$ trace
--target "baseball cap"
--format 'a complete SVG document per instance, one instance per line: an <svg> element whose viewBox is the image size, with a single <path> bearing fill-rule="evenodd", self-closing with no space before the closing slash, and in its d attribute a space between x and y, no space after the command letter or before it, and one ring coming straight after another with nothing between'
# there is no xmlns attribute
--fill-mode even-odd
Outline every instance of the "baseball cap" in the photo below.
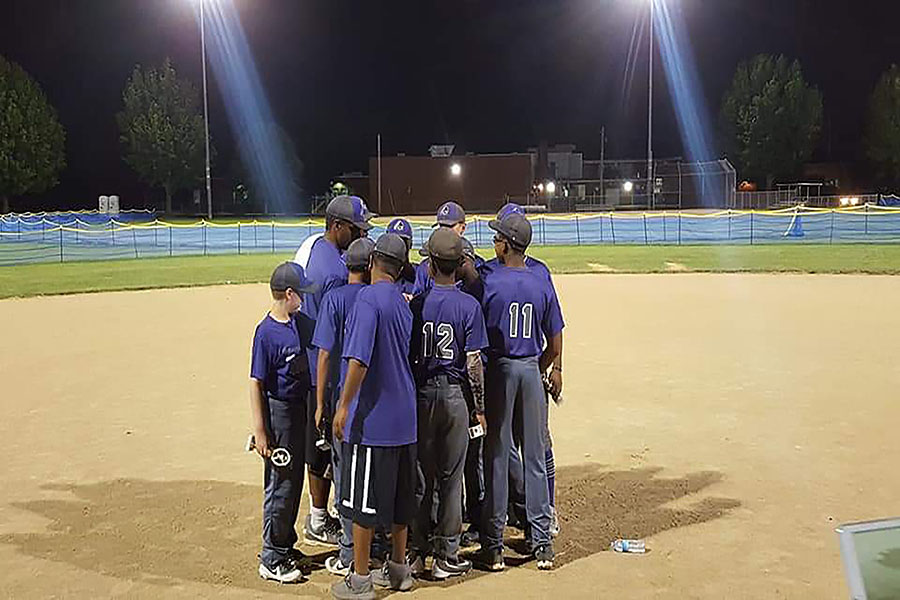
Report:
<svg viewBox="0 0 900 600"><path fill-rule="evenodd" d="M395 218L387 225L386 232L389 233L393 233L398 235L402 238L412 241L413 235L413 231L411 225L407 220L400 218Z"/></svg>
<svg viewBox="0 0 900 600"><path fill-rule="evenodd" d="M370 212L362 198L355 196L341 195L343 196L337 196L330 201L326 209L326 215L338 219L348 222L364 231L368 231L372 226L368 221L377 215Z"/></svg>
<svg viewBox="0 0 900 600"><path fill-rule="evenodd" d="M506 216L501 220L494 219L489 222L489 227L502 235L509 240L511 245L518 250L523 251L529 246L532 238L532 228L530 223L524 215L514 213Z"/></svg>
<svg viewBox="0 0 900 600"><path fill-rule="evenodd" d="M384 256L391 258L401 263L405 263L407 259L408 249L405 241L398 235L394 233L385 233L379 237L375 244L373 251Z"/></svg>
<svg viewBox="0 0 900 600"><path fill-rule="evenodd" d="M368 266L370 256L375 246L375 242L367 236L353 241L349 246L344 255L344 262L348 268L362 268Z"/></svg>
<svg viewBox="0 0 900 600"><path fill-rule="evenodd" d="M437 212L437 218L436 225L448 226L452 226L458 223L465 222L466 218L465 212L461 205L453 201L448 201L441 205Z"/></svg>
<svg viewBox="0 0 900 600"><path fill-rule="evenodd" d="M497 215L497 220L503 220L503 218L511 214L520 214L524 215L525 211L521 205L514 203L507 203L500 209Z"/></svg>
<svg viewBox="0 0 900 600"><path fill-rule="evenodd" d="M462 249L463 255L469 258L474 261L476 260L476 255L474 247L470 241L467 238L463 237L461 238L462 244Z"/></svg>
<svg viewBox="0 0 900 600"><path fill-rule="evenodd" d="M429 257L442 260L455 261L463 258L463 242L460 236L453 231L447 228L439 228L434 230L429 239L427 245L428 253Z"/></svg>
<svg viewBox="0 0 900 600"><path fill-rule="evenodd" d="M270 289L274 291L284 291L291 289L298 293L310 293L315 292L318 286L313 282L307 278L303 269L300 265L292 262L284 262L277 266L273 272L270 281Z"/></svg>

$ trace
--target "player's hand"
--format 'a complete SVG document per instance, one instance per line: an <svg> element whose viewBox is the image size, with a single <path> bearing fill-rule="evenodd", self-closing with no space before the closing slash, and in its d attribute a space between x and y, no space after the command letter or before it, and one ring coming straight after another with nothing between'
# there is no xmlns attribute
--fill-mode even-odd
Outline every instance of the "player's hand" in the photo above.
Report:
<svg viewBox="0 0 900 600"><path fill-rule="evenodd" d="M263 458L270 458L272 453L272 447L267 432L263 429L254 432L255 443L255 448L258 454Z"/></svg>
<svg viewBox="0 0 900 600"><path fill-rule="evenodd" d="M324 413L324 408L317 406L314 417L314 422L317 429L321 429Z"/></svg>
<svg viewBox="0 0 900 600"><path fill-rule="evenodd" d="M555 400L561 396L563 388L563 384L562 371L555 369L551 369L549 376L550 391L551 395Z"/></svg>
<svg viewBox="0 0 900 600"><path fill-rule="evenodd" d="M476 412L476 419L477 421L481 426L484 432L487 433L487 423L486 418L484 414L477 414Z"/></svg>
<svg viewBox="0 0 900 600"><path fill-rule="evenodd" d="M333 419L332 426L332 434L334 439L340 441L344 440L343 432L348 415L348 410L344 407L339 407Z"/></svg>
<svg viewBox="0 0 900 600"><path fill-rule="evenodd" d="M412 294L404 293L402 294L404 298L408 303L412 300L413 296Z"/></svg>

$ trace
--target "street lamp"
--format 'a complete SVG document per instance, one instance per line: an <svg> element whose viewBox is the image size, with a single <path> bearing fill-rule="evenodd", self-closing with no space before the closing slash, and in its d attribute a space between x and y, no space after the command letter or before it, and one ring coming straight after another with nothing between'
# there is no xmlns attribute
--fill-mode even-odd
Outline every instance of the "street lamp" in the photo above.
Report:
<svg viewBox="0 0 900 600"><path fill-rule="evenodd" d="M453 163L450 168L450 173L455 177L457 177L461 175L461 173L462 169L460 164L458 163Z"/></svg>
<svg viewBox="0 0 900 600"><path fill-rule="evenodd" d="M212 209L212 196L210 154L210 139L209 130L208 107L207 72L206 57L205 30L205 3L215 0L194 0L199 3L200 13L201 58L202 66L202 77L204 104L205 149L205 176L207 196L207 216L210 221L213 216Z"/></svg>
<svg viewBox="0 0 900 600"><path fill-rule="evenodd" d="M556 186L555 182L551 181L550 181L546 184L545 189L547 194L552 196L555 195L556 191Z"/></svg>
<svg viewBox="0 0 900 600"><path fill-rule="evenodd" d="M634 187L634 185L632 181L625 181L623 185L623 191L628 194L629 194L633 191Z"/></svg>

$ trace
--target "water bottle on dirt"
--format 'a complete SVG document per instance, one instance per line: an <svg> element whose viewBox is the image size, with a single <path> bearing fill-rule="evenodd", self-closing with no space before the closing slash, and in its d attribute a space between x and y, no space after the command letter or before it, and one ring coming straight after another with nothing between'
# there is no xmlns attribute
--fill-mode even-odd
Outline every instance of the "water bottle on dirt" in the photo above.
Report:
<svg viewBox="0 0 900 600"><path fill-rule="evenodd" d="M646 548L644 540L617 539L611 543L611 550L622 553L637 553L641 554L646 552Z"/></svg>

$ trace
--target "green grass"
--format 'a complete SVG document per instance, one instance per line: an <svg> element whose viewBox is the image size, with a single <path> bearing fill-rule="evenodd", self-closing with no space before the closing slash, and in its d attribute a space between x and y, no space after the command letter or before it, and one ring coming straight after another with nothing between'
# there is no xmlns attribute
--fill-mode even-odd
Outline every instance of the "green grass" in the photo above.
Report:
<svg viewBox="0 0 900 600"><path fill-rule="evenodd" d="M900 274L900 245L773 245L769 246L616 246L538 247L533 249L532 255L545 261L555 273L594 273L608 271L631 273L660 273L677 271L706 272L778 272ZM281 261L290 259L291 255L256 254L252 255L206 256L91 262L55 263L0 267L0 298L41 295L258 282L267 281L272 269Z"/></svg>

